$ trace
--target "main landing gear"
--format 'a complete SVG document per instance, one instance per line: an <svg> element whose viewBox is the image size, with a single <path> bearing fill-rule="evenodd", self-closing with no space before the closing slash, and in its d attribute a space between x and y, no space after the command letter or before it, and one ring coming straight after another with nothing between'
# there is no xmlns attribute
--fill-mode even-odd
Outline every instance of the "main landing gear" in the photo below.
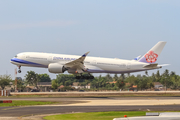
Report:
<svg viewBox="0 0 180 120"><path fill-rule="evenodd" d="M21 66L18 66L18 70L19 68L18 73L21 73Z"/></svg>
<svg viewBox="0 0 180 120"><path fill-rule="evenodd" d="M76 76L76 79L94 79L94 76Z"/></svg>

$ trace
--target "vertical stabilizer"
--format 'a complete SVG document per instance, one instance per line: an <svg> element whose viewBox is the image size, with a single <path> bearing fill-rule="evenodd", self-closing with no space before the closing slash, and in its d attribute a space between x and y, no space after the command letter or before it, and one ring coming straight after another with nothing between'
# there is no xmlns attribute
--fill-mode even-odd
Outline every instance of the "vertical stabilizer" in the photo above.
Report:
<svg viewBox="0 0 180 120"><path fill-rule="evenodd" d="M150 63L155 63L156 62L164 47L166 43L167 42L161 41L159 42L152 48L143 56L139 59L139 62Z"/></svg>

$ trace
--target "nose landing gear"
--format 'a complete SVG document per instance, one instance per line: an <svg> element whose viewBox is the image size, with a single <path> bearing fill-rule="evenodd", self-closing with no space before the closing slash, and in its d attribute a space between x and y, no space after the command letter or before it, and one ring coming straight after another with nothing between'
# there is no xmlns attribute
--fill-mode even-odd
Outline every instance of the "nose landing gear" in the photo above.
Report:
<svg viewBox="0 0 180 120"><path fill-rule="evenodd" d="M18 70L19 68L18 73L21 73L21 66L18 66Z"/></svg>

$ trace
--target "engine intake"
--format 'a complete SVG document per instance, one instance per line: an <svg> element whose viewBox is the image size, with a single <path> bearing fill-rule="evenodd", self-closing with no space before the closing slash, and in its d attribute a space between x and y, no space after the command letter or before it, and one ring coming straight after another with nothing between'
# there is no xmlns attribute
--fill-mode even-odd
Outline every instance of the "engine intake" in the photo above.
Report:
<svg viewBox="0 0 180 120"><path fill-rule="evenodd" d="M63 73L67 70L66 69L63 65L56 63L52 63L48 65L48 71L51 73Z"/></svg>

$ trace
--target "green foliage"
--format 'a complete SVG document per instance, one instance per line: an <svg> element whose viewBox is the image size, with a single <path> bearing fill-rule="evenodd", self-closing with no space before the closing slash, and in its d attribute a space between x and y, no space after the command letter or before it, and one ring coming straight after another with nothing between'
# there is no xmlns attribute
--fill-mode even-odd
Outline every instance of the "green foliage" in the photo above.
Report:
<svg viewBox="0 0 180 120"><path fill-rule="evenodd" d="M60 91L74 90L73 89L73 88L68 86L66 86L60 89Z"/></svg>
<svg viewBox="0 0 180 120"><path fill-rule="evenodd" d="M159 70L158 70L155 76L157 82L159 82L161 78L161 76Z"/></svg>
<svg viewBox="0 0 180 120"><path fill-rule="evenodd" d="M33 71L27 71L27 74L25 76L25 83L31 85L36 86L34 87L38 88L37 83L40 82L51 82L51 80L48 74L38 74Z"/></svg>
<svg viewBox="0 0 180 120"><path fill-rule="evenodd" d="M39 74L38 76L39 80L37 81L42 82L51 82L51 79L48 74Z"/></svg>
<svg viewBox="0 0 180 120"><path fill-rule="evenodd" d="M23 91L26 87L23 81L21 80L17 80L17 89ZM15 79L13 82L14 86L15 84Z"/></svg>
<svg viewBox="0 0 180 120"><path fill-rule="evenodd" d="M141 78L136 77L133 75L131 76L130 76L126 78L126 82L129 83L129 87L133 87L131 86L136 85L138 84L138 80L142 78L140 77Z"/></svg>
<svg viewBox="0 0 180 120"><path fill-rule="evenodd" d="M166 69L162 75L161 78L160 82L166 87L166 89L170 87L171 85L172 87L173 82L172 82L170 77L169 70Z"/></svg>
<svg viewBox="0 0 180 120"><path fill-rule="evenodd" d="M75 76L73 75L63 74L59 74L55 77L57 78L55 79L57 84L67 86L72 85L74 80L75 80Z"/></svg>
<svg viewBox="0 0 180 120"><path fill-rule="evenodd" d="M54 80L52 80L52 87L55 91L60 85L58 84L58 80L56 79Z"/></svg>
<svg viewBox="0 0 180 120"><path fill-rule="evenodd" d="M3 90L4 90L5 87L10 85L10 83L12 80L10 75L1 75L0 78L0 85Z"/></svg>
<svg viewBox="0 0 180 120"><path fill-rule="evenodd" d="M148 77L144 76L139 79L141 80L136 81L137 83L138 89L143 90L144 89L148 89L149 88L148 84L149 80Z"/></svg>
<svg viewBox="0 0 180 120"><path fill-rule="evenodd" d="M171 88L176 90L179 89L180 89L180 76L176 75L171 75L172 88L171 86Z"/></svg>
<svg viewBox="0 0 180 120"><path fill-rule="evenodd" d="M73 90L69 88L75 82L79 82L79 85L84 87L90 83L91 85L91 90L110 90L129 89L133 87L133 85L137 85L137 89L140 90L154 89L154 82L159 82L168 88L174 89L175 90L179 89L180 91L180 77L178 74L177 76L175 72L170 72L167 70L166 69L162 75L161 75L159 71L159 69L155 75L154 73L150 76L146 71L146 75L141 76L141 75L134 76L134 75L128 75L121 74L119 77L116 73L113 77L109 74L108 74L105 76L101 76L101 75L92 79L77 79L76 80L75 75L67 74L58 74L56 77L56 79L52 80L52 88L56 91L58 87L62 85L66 87L63 89L69 90ZM32 71L28 71L28 72L25 77L26 77L26 83L36 86L38 81L43 81L42 78L45 81L50 81L49 75L45 74L41 74L39 75ZM89 76L89 74L87 73L83 73L83 76Z"/></svg>
<svg viewBox="0 0 180 120"><path fill-rule="evenodd" d="M119 79L118 81L117 79L116 85L119 89L123 89L123 88L125 84L125 82L123 80Z"/></svg>
<svg viewBox="0 0 180 120"><path fill-rule="evenodd" d="M121 111L113 111L109 112L98 112L82 113L69 114L53 115L45 117L44 118L44 119L49 120L111 120L115 118L124 117L124 115L127 115L128 117L137 116L145 116L146 111L130 111L132 112L126 111L127 112Z"/></svg>
<svg viewBox="0 0 180 120"><path fill-rule="evenodd" d="M165 88L170 88L175 90L180 89L180 77L178 74L177 76L175 72L173 72L169 73L169 70L165 70L163 74L161 76L159 71L159 69L155 75L153 72L152 76L145 76L137 75L137 77L133 76L135 75L130 76L125 79L126 83L129 83L129 87L131 87L133 85L137 85L138 89L141 90L151 89L154 88L154 82L159 82L164 85Z"/></svg>
<svg viewBox="0 0 180 120"><path fill-rule="evenodd" d="M98 76L100 77L96 77L92 80L91 85L91 87L94 89L102 90L105 89L109 89L107 88L111 86L109 86L110 84L108 83L112 81L112 77L109 77L109 73L108 75L104 77Z"/></svg>
<svg viewBox="0 0 180 120"><path fill-rule="evenodd" d="M113 78L109 75L111 74L108 74L105 76L106 80L107 80L111 82L113 81Z"/></svg>
<svg viewBox="0 0 180 120"><path fill-rule="evenodd" d="M32 105L40 105L53 104L58 103L56 102L51 102L37 101L21 101L13 100L12 103L4 103L6 104L0 103L0 107L4 107L15 106L26 106L29 105L27 106Z"/></svg>
<svg viewBox="0 0 180 120"><path fill-rule="evenodd" d="M115 74L113 79L114 81L118 81L118 77L117 74Z"/></svg>
<svg viewBox="0 0 180 120"><path fill-rule="evenodd" d="M33 71L27 71L27 74L25 76L25 80L26 84L32 85L36 87L37 88L38 88L37 84L39 80L39 75Z"/></svg>
<svg viewBox="0 0 180 120"><path fill-rule="evenodd" d="M116 86L120 89L123 89L125 85L125 80L124 82L125 78L124 74L121 74L121 76L117 78Z"/></svg>
<svg viewBox="0 0 180 120"><path fill-rule="evenodd" d="M126 82L129 83L129 86L126 86L131 88L133 85L137 85L138 90L141 90L150 89L154 87L153 81L152 77L148 77L144 75L145 76L137 75L137 76L136 78L133 74L132 76L130 76L126 78Z"/></svg>

